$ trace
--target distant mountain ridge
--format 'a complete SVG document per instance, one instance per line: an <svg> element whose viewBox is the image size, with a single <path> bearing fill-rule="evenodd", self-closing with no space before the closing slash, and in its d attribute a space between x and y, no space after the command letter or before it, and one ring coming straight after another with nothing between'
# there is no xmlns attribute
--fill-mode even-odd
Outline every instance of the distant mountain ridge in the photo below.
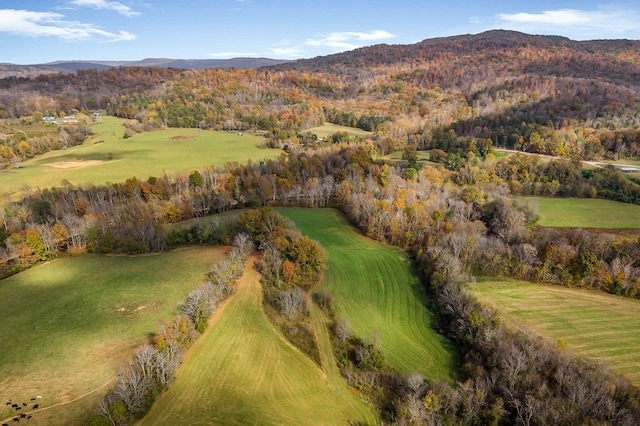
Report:
<svg viewBox="0 0 640 426"><path fill-rule="evenodd" d="M640 63L640 40L615 39L576 41L562 36L546 35L534 35L508 30L492 30L480 33L431 38L412 44L377 44L335 54L306 59L291 60L263 58L240 57L228 59L194 59L148 58L136 61L118 61L84 60L59 61L43 64L21 65L0 62L0 78L11 77L32 77L43 74L60 73L69 73L89 69L103 70L115 67L152 67L181 69L232 68L244 69L248 68L275 67L289 69L323 70L338 66L358 67L422 61L450 55L458 56L494 53L493 59L501 59L500 52L531 48L553 50L557 51L563 49L573 54L596 54L603 58L608 57L615 60L621 59L635 64Z"/></svg>
<svg viewBox="0 0 640 426"><path fill-rule="evenodd" d="M238 57L229 59L182 59L160 58L148 58L137 61L102 61L98 60L92 61L57 61L45 64L19 65L4 63L0 63L0 78L11 77L32 77L37 75L63 72L68 73L86 69L102 70L114 67L154 67L184 69L227 68L257 68L282 64L288 60L263 58Z"/></svg>
<svg viewBox="0 0 640 426"><path fill-rule="evenodd" d="M572 53L595 54L637 63L640 56L640 40L616 39L577 41L561 36L547 35L534 35L508 30L492 30L481 33L432 38L412 44L380 44L359 48L354 50L281 64L279 67L315 70L320 70L337 66L358 67L422 61L451 55L459 57L467 55L498 53L494 59L501 59L499 52L531 48L558 51L564 49Z"/></svg>

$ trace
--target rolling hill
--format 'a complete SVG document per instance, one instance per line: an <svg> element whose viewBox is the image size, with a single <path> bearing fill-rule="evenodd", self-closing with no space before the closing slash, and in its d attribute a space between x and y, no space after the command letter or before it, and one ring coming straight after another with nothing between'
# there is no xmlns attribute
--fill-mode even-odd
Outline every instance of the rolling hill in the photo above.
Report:
<svg viewBox="0 0 640 426"><path fill-rule="evenodd" d="M13 77L33 77L41 74L62 73L73 73L79 70L91 69L102 70L114 67L152 67L173 68L185 70L190 69L219 68L257 68L276 65L288 62L287 60L264 58L239 57L228 59L183 59L161 58L148 58L136 61L112 61L90 60L79 60L59 61L43 64L21 65L4 63L0 65L0 78Z"/></svg>
<svg viewBox="0 0 640 426"><path fill-rule="evenodd" d="M191 126L262 129L269 131L287 129L286 138L327 121L371 131L379 130L394 135L393 126L404 126L419 149L450 148L442 135L448 134L492 141L492 145L548 154L580 157L634 156L639 154L640 102L640 41L620 40L574 41L563 37L531 35L510 31L496 30L478 34L429 39L410 45L376 45L338 54L278 64L267 60L253 61L238 59L225 63L152 59L118 65L101 71L81 69L90 66L90 62L53 65L78 70L75 74L49 75L20 80L0 79L0 117L17 117L35 113L34 105L47 105L47 111L78 109L106 109L109 114L142 120L150 112L166 118L168 126L180 126L171 116L192 117ZM198 68L229 65L228 69ZM16 103L16 89L23 93ZM189 68L189 73L177 72ZM103 61L100 66L112 65Z"/></svg>

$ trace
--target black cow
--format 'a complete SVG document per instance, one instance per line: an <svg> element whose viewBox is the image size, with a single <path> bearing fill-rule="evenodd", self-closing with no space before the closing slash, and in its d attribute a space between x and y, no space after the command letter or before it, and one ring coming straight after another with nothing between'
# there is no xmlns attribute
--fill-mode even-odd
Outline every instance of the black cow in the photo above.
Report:
<svg viewBox="0 0 640 426"><path fill-rule="evenodd" d="M20 414L20 418L26 418L26 414L22 413Z"/></svg>
<svg viewBox="0 0 640 426"><path fill-rule="evenodd" d="M15 410L21 410L21 407L17 406L16 405Z"/></svg>
<svg viewBox="0 0 640 426"><path fill-rule="evenodd" d="M30 415L26 417L28 418L26 419L30 419L33 417Z"/></svg>
<svg viewBox="0 0 640 426"><path fill-rule="evenodd" d="M34 404L33 407L33 409L38 409L39 407L39 405L38 404Z"/></svg>
<svg viewBox="0 0 640 426"><path fill-rule="evenodd" d="M34 397L33 397L29 400L34 401L37 399Z"/></svg>
<svg viewBox="0 0 640 426"><path fill-rule="evenodd" d="M26 407L28 405L24 402L21 404Z"/></svg>
<svg viewBox="0 0 640 426"><path fill-rule="evenodd" d="M13 403L13 404L10 405L14 408L18 407L18 404Z"/></svg>
<svg viewBox="0 0 640 426"><path fill-rule="evenodd" d="M15 422L19 422L19 418L13 418L12 420Z"/></svg>

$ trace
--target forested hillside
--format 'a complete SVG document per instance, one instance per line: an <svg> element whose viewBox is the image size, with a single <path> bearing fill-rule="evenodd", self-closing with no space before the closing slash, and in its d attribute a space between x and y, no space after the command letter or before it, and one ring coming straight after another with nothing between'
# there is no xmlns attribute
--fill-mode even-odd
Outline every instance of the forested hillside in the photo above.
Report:
<svg viewBox="0 0 640 426"><path fill-rule="evenodd" d="M381 153L411 145L421 149L439 148L463 156L488 144L574 158L600 159L638 156L640 95L637 83L640 78L640 42L624 40L575 42L562 37L534 36L509 31L491 31L486 33L428 40L412 45L379 45L330 56L293 62L269 68L241 70L212 69L184 71L154 68L115 68L103 71L82 70L74 74L48 74L31 79L11 78L0 80L0 117L8 118L29 115L37 111L45 115L54 115L74 109L105 109L110 114L137 120L145 127L174 126L236 130L259 129L269 131L273 144L295 147L311 143L304 131L326 121L377 131Z"/></svg>

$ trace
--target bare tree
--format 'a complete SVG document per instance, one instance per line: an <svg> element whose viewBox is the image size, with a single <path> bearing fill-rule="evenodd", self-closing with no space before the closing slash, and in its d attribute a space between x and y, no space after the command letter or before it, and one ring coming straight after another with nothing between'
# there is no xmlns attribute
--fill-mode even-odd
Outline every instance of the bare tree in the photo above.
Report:
<svg viewBox="0 0 640 426"><path fill-rule="evenodd" d="M334 331L337 337L343 342L347 340L351 335L351 326L349 320L345 317L340 317L334 326Z"/></svg>
<svg viewBox="0 0 640 426"><path fill-rule="evenodd" d="M421 389L425 382L424 377L421 373L417 372L413 372L407 379L407 385L409 389L413 395L418 395Z"/></svg>
<svg viewBox="0 0 640 426"><path fill-rule="evenodd" d="M177 341L172 340L171 339L163 350L157 352L157 356L155 364L155 376L162 386L166 387L173 379L181 361L182 352Z"/></svg>
<svg viewBox="0 0 640 426"><path fill-rule="evenodd" d="M121 368L116 380L116 385L113 390L113 394L117 399L121 400L129 412L134 413L140 412L144 409L146 396L151 386L151 382L145 379L141 372L137 369L134 363L130 361L128 366Z"/></svg>
<svg viewBox="0 0 640 426"><path fill-rule="evenodd" d="M304 313L308 313L308 304L306 299L304 290L298 287L294 288L294 289L283 291L278 295L278 304L283 315L290 320Z"/></svg>
<svg viewBox="0 0 640 426"><path fill-rule="evenodd" d="M109 420L113 426L116 426L118 423L116 419L112 410L110 394L109 394L103 398L100 398L96 409L96 413L101 416Z"/></svg>
<svg viewBox="0 0 640 426"><path fill-rule="evenodd" d="M145 379L146 380L151 380L153 377L158 354L156 349L150 344L145 344L137 349L134 357L137 367L140 371Z"/></svg>

